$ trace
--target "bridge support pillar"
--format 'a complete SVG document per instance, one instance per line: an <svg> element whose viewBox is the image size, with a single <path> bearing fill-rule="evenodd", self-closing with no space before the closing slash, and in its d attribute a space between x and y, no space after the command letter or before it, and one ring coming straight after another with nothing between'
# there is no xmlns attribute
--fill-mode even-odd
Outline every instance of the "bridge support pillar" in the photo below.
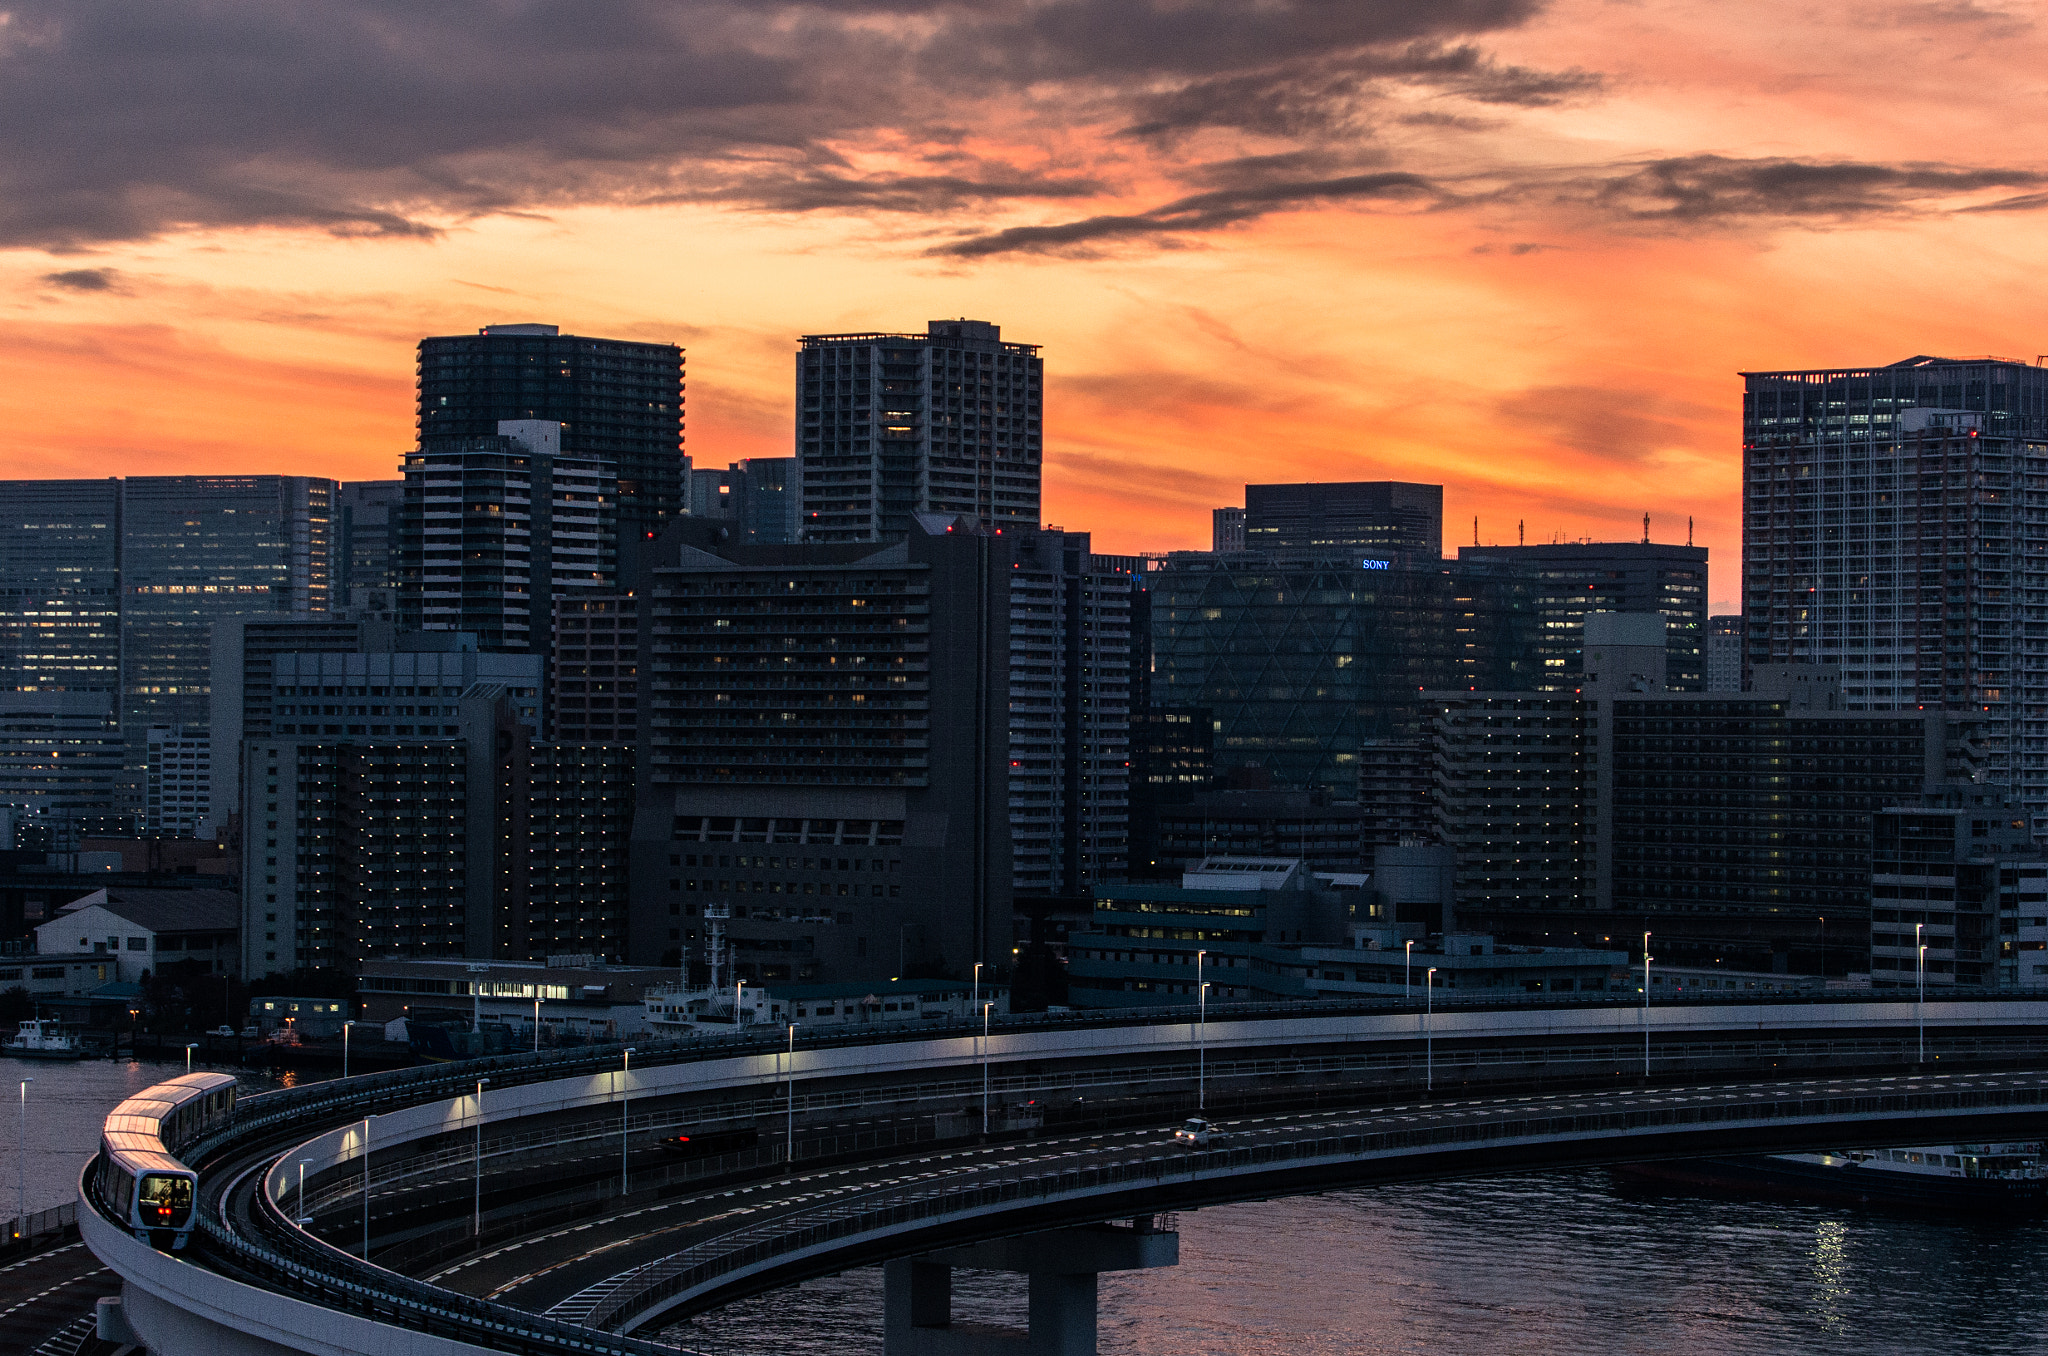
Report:
<svg viewBox="0 0 2048 1356"><path fill-rule="evenodd" d="M1177 1265L1178 1233L1158 1230L1147 1217L1128 1227L1105 1225L1051 1231L931 1253L885 1264L884 1356L1097 1356L1097 1278L1100 1272ZM1028 1332L952 1323L951 1274L955 1267L1025 1273L1029 1287Z"/></svg>

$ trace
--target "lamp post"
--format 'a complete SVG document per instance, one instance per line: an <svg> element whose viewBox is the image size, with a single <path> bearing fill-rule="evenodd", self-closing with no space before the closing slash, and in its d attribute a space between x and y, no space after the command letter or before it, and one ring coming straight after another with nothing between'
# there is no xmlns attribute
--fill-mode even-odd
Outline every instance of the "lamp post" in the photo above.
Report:
<svg viewBox="0 0 2048 1356"><path fill-rule="evenodd" d="M18 1217L16 1225L16 1239L25 1237L26 1219L26 1194L25 1171L27 1149L26 1091L28 1084L34 1081L33 1077L20 1079L20 1134L18 1164L19 1171L18 1190Z"/></svg>
<svg viewBox="0 0 2048 1356"><path fill-rule="evenodd" d="M622 1050L621 1112L621 1196L627 1195L628 1186L628 1150L629 1146L628 1129L628 1093L623 1080L630 1072L630 1058L636 1049L629 1047Z"/></svg>
<svg viewBox="0 0 2048 1356"><path fill-rule="evenodd" d="M1426 1094L1433 1091L1433 978L1437 971L1437 967L1430 967L1426 970L1425 981L1425 990Z"/></svg>
<svg viewBox="0 0 2048 1356"><path fill-rule="evenodd" d="M979 1010L980 1005L979 992L979 979L980 973L983 968L983 963L978 962L973 965L973 983L972 1010Z"/></svg>
<svg viewBox="0 0 2048 1356"><path fill-rule="evenodd" d="M342 1075L344 1079L349 1078L350 1050L350 1039L354 1022L345 1020L343 1026L344 1048L344 1061Z"/></svg>
<svg viewBox="0 0 2048 1356"><path fill-rule="evenodd" d="M472 964L465 967L467 971L472 976L471 985L473 1004L472 1035L480 1034L480 1010L481 976L488 973L490 966L482 964Z"/></svg>
<svg viewBox="0 0 2048 1356"><path fill-rule="evenodd" d="M1404 1001L1412 1001L1412 956L1414 941L1410 939L1404 942Z"/></svg>
<svg viewBox="0 0 2048 1356"><path fill-rule="evenodd" d="M371 1173L370 1140L371 1114L366 1114L363 1120L362 1143L363 1178L363 1214L362 1233L363 1241L362 1252L363 1260L368 1263L370 1256Z"/></svg>
<svg viewBox="0 0 2048 1356"><path fill-rule="evenodd" d="M990 1014L993 1006L992 1002L981 1005L984 1018L984 1030L982 1036L982 1133L985 1139L989 1132L989 1108L990 1082L988 1054Z"/></svg>
<svg viewBox="0 0 2048 1356"><path fill-rule="evenodd" d="M1206 1041L1206 994L1209 984L1204 982L1199 987L1198 1056L1198 1112L1205 1110L1205 1063Z"/></svg>
<svg viewBox="0 0 2048 1356"><path fill-rule="evenodd" d="M298 1185L296 1201L298 1223L301 1227L310 1226L313 1221L311 1216L307 1213L304 1195L305 1171L309 1160L298 1160Z"/></svg>
<svg viewBox="0 0 2048 1356"><path fill-rule="evenodd" d="M186 1071L189 1076L193 1071L193 1056L192 1052L196 1048L195 1044L187 1043L184 1047L186 1058L187 1069Z"/></svg>
<svg viewBox="0 0 2048 1356"><path fill-rule="evenodd" d="M537 994L534 1000L534 1021L533 1052L537 1055L540 1049L540 1015L541 999Z"/></svg>
<svg viewBox="0 0 2048 1356"><path fill-rule="evenodd" d="M1925 922L1915 924L1916 968L1916 1024L1918 1035L1918 1047L1916 1064L1925 1064L1924 1036L1925 967L1927 948L1923 943L1922 936Z"/></svg>
<svg viewBox="0 0 2048 1356"><path fill-rule="evenodd" d="M745 980L739 980L736 984L736 991L734 1015L734 1024L736 1034L741 1021L741 1006L743 999L743 991L746 986Z"/></svg>
<svg viewBox="0 0 2048 1356"><path fill-rule="evenodd" d="M1650 1075L1650 1042L1649 1019L1650 995L1650 972L1651 956L1649 950L1649 944L1652 933L1646 930L1643 934L1643 994L1642 1021L1644 1037L1644 1076L1647 1081Z"/></svg>
<svg viewBox="0 0 2048 1356"><path fill-rule="evenodd" d="M786 1093L786 1114L785 1147L786 1170L793 1171L794 1153L793 1122L793 1075L794 1035L799 1024L793 1021L789 1023L787 1061L785 1071Z"/></svg>
<svg viewBox="0 0 2048 1356"><path fill-rule="evenodd" d="M473 1154L474 1171L473 1238L480 1238L481 1190L481 1129L483 1122L481 1111L481 1097L484 1087L491 1081L487 1078L479 1078L476 1082L474 1113L474 1130L475 1134Z"/></svg>

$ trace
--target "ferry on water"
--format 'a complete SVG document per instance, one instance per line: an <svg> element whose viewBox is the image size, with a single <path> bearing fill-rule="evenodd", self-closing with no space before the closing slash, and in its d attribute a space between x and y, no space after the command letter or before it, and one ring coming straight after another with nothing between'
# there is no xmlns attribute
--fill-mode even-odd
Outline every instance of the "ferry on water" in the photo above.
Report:
<svg viewBox="0 0 2048 1356"><path fill-rule="evenodd" d="M19 1058L46 1060L82 1060L93 1053L76 1034L63 1032L58 1022L51 1019L36 1019L19 1022L15 1035L0 1043L0 1052Z"/></svg>
<svg viewBox="0 0 2048 1356"><path fill-rule="evenodd" d="M1631 1164L1616 1168L1624 1176L1666 1184L1827 1203L1870 1204L1976 1213L2036 1214L2048 1207L2048 1169L2041 1142L2002 1142L1685 1160Z"/></svg>

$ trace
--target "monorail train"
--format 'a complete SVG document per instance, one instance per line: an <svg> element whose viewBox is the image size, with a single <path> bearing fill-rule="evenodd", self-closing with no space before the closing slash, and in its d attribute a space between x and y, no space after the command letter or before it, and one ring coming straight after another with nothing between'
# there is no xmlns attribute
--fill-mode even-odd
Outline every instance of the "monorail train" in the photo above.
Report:
<svg viewBox="0 0 2048 1356"><path fill-rule="evenodd" d="M234 1111L237 1085L233 1076L211 1073L187 1074L152 1087L120 1103L105 1120L97 1168L97 1189L104 1205L127 1224L137 1239L160 1250L173 1251L184 1248L192 1232L197 1176L174 1153L229 1121Z"/></svg>

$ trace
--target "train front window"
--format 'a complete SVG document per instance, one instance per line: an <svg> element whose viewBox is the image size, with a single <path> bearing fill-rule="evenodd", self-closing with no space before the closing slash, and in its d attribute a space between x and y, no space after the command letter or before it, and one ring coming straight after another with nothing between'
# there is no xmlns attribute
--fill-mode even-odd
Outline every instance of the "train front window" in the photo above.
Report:
<svg viewBox="0 0 2048 1356"><path fill-rule="evenodd" d="M145 1225L180 1227L188 1219L192 1203L192 1184L189 1178L160 1174L146 1174L141 1179L137 1210L140 1222Z"/></svg>

